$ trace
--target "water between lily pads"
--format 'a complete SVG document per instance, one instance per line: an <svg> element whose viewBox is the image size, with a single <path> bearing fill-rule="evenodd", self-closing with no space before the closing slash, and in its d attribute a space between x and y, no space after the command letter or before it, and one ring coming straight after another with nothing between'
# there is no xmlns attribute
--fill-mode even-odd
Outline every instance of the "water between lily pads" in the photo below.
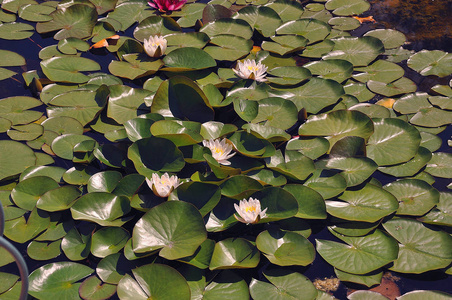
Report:
<svg viewBox="0 0 452 300"><path fill-rule="evenodd" d="M452 51L452 0L369 0L373 7L361 16L372 16L377 22L365 24L352 35L360 35L370 30L380 28L390 28L399 30L407 36L407 43L404 48L417 51L422 49ZM1 98L16 96L32 96L31 90L25 88L21 73L26 71L39 69L39 61L36 56L40 49L54 43L53 37L43 38L35 33L30 39L17 41L9 41L0 48L17 52L26 58L27 62L26 68L11 68L19 74L10 79L0 81L0 90ZM452 293L452 276L448 276L440 271L432 271L418 275L393 273L386 275L378 291L392 299L397 296L413 290L438 290ZM339 299L346 299L349 290L343 283L336 287L336 282L330 279L335 277L333 268L318 255L311 266L295 268L313 281L320 279L319 283L333 288L331 293ZM413 78L420 90L429 91L430 87L436 84L448 84L450 77L440 79L436 77L422 77L413 72L418 78ZM309 240L315 245L315 239L333 239L322 221L310 222L314 231ZM450 125L446 130L439 134L443 141L443 145L439 151L446 152L451 152L451 148L447 144L447 140L452 136L452 129ZM102 57L96 52L96 59L102 66L102 72L108 72L107 67L113 56L107 52ZM30 271L50 262L64 260L60 257L51 261L39 262L28 259ZM448 180L438 178L434 185L438 190L447 190ZM0 271L18 274L18 271L14 263L0 269ZM26 244L14 243L27 260ZM384 184L391 182L393 178L382 175L376 177ZM57 165L68 168L66 161L56 158ZM0 134L0 139L9 139L6 134ZM44 105L40 108L44 111Z"/></svg>

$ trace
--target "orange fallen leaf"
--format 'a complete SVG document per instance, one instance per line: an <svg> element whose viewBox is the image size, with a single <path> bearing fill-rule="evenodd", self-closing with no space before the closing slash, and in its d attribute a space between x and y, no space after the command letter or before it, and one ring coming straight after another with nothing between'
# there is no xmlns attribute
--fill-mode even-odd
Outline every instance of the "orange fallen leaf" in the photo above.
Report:
<svg viewBox="0 0 452 300"><path fill-rule="evenodd" d="M101 40L98 42L92 45L91 45L90 49L93 48L100 48L109 46L108 40L116 40L120 38L120 36L118 35L114 35L112 36L111 36Z"/></svg>
<svg viewBox="0 0 452 300"><path fill-rule="evenodd" d="M255 54L261 50L263 50L258 46L253 46L252 50L251 51L252 54Z"/></svg>
<svg viewBox="0 0 452 300"><path fill-rule="evenodd" d="M353 18L357 19L360 23L367 22L377 23L376 22L376 20L372 17L374 16L362 17L353 16Z"/></svg>
<svg viewBox="0 0 452 300"><path fill-rule="evenodd" d="M376 104L387 108L392 109L393 105L394 104L396 100L392 98L384 98L386 99L382 99L376 102Z"/></svg>

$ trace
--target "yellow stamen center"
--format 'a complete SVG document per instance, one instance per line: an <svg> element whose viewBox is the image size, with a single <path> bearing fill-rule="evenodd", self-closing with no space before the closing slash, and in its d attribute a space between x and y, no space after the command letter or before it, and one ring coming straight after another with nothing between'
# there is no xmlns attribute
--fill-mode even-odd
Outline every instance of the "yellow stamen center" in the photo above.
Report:
<svg viewBox="0 0 452 300"><path fill-rule="evenodd" d="M251 212L249 211L253 212L256 212L256 207L252 206L248 206L250 207L246 207L245 210L247 212Z"/></svg>
<svg viewBox="0 0 452 300"><path fill-rule="evenodd" d="M255 72L259 69L258 68L257 66L253 66L249 65L248 68L248 70Z"/></svg>
<svg viewBox="0 0 452 300"><path fill-rule="evenodd" d="M223 154L224 153L224 149L216 147L213 149L213 152L220 154Z"/></svg>

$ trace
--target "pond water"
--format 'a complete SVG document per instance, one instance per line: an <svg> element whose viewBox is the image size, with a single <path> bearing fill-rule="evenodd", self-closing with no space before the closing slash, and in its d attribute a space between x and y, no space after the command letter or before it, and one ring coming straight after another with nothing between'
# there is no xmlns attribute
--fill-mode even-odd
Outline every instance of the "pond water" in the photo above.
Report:
<svg viewBox="0 0 452 300"><path fill-rule="evenodd" d="M448 0L388 0L384 1L376 0L371 0L372 8L362 16L373 16L375 23L370 22L355 32L356 36L373 28L392 28L402 31L407 37L408 41L405 48L418 51L422 49L440 49L446 51L452 51L452 2ZM400 294L419 289L436 290L452 293L452 278L439 271L432 271L419 275L408 275L393 272L392 282L397 285ZM31 70L39 69L39 60L35 59L42 48L54 43L52 36L44 38L35 33L30 39L21 41L9 41L0 45L1 49L14 51L25 57L27 61L26 68L9 68L19 73ZM303 268L293 268L313 280L335 277L333 267L324 261L321 256L317 255L313 265ZM1 98L16 96L33 96L32 92L24 86L23 80L19 75L9 79L0 81L0 90ZM442 78L434 77L422 77L406 68L407 75L418 85L420 91L428 91L434 84L448 84L451 76ZM315 239L332 239L323 222L310 222L314 231L309 240L315 245ZM100 50L95 57L102 67L102 72L108 73L107 66L114 56L106 51L103 55L99 56ZM451 125L439 135L443 141L442 147L437 151L451 152L451 148L447 145L447 141L452 135ZM333 294L339 299L346 299L348 288L342 283ZM450 180L438 179L433 186L439 190L446 190ZM394 178L380 174L377 178L384 184L391 182ZM20 244L14 243L26 258L26 244ZM48 262L39 262L33 261L30 267L31 271ZM70 167L67 162L57 158L57 163L65 167ZM9 266L6 272L18 273L13 267ZM0 134L0 139L8 139L7 134ZM86 53L85 57L90 58L90 54ZM55 261L64 260L58 257Z"/></svg>

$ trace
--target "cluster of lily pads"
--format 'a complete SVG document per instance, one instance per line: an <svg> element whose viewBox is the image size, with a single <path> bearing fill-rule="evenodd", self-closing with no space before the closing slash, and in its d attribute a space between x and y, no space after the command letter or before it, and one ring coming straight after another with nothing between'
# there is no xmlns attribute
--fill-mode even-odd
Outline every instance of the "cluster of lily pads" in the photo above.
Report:
<svg viewBox="0 0 452 300"><path fill-rule="evenodd" d="M0 50L0 79L24 81L31 95L0 98L0 198L4 212L4 237L25 247L30 273L29 295L39 299L206 299L335 299L317 288L302 272L319 256L333 267L338 279L368 287L379 284L385 271L418 274L433 270L452 275L452 193L434 188L436 178L452 178L452 153L438 151L444 142L438 135L452 124L452 83L434 85L429 92L420 92L413 81L404 76L407 69L425 76L447 77L452 73L452 54L440 50L414 52L404 49L405 35L393 29L374 29L357 38L349 33L361 26L359 15L370 9L366 0L320 0L303 5L291 0L213 0L207 3L170 1L76 0L59 1L2 0L0 15L0 42L46 36L54 42L39 51L40 68L16 74L17 66L27 65L23 56L11 50ZM22 282L15 274L1 273L0 298L18 299ZM398 299L450 299L450 295L433 291L417 291L404 294ZM380 299L381 295L363 290L350 295L349 299ZM324 228L329 239L311 239L312 226ZM0 248L0 265L6 266L15 260ZM96 62L108 58L108 69ZM377 178L383 177L391 181L383 185Z"/></svg>

